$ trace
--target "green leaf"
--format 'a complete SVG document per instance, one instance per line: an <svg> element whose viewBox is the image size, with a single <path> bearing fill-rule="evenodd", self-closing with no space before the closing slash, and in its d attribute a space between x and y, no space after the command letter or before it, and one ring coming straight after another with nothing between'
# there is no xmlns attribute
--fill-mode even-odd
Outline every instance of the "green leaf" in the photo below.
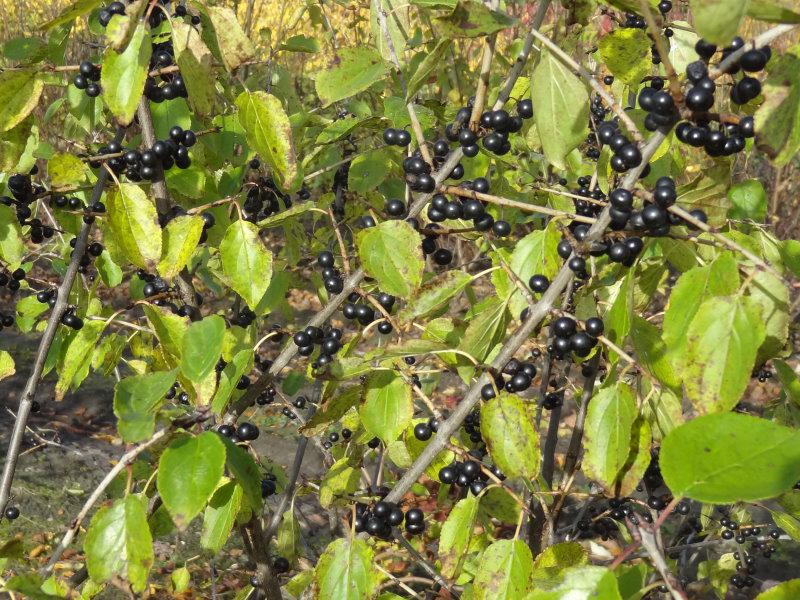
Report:
<svg viewBox="0 0 800 600"><path fill-rule="evenodd" d="M411 4L424 9L439 10L445 10L450 11L454 10L457 4L457 0L411 0Z"/></svg>
<svg viewBox="0 0 800 600"><path fill-rule="evenodd" d="M662 442L659 462L664 479L674 495L687 497L703 502L722 504L743 501L752 501L773 497L791 488L800 477L800 432L760 418L738 413L720 413L698 417L675 429Z"/></svg>
<svg viewBox="0 0 800 600"><path fill-rule="evenodd" d="M357 405L361 398L361 391L360 387L352 387L338 393L331 399L321 404L312 417L299 430L302 434L308 437L318 435L324 431L328 425L340 419L351 408Z"/></svg>
<svg viewBox="0 0 800 600"><path fill-rule="evenodd" d="M686 346L682 375L686 395L699 412L704 413L729 410L735 406L746 389L755 362L757 350L765 338L765 331L758 306L751 298L738 297L710 297L701 304L687 331Z"/></svg>
<svg viewBox="0 0 800 600"><path fill-rule="evenodd" d="M645 30L634 28L619 28L602 37L598 43L599 53L602 60L611 73L629 86L638 86L642 79L650 70L649 60L651 47L651 42Z"/></svg>
<svg viewBox="0 0 800 600"><path fill-rule="evenodd" d="M638 414L633 390L627 385L619 383L615 386L601 389L590 400L586 418L583 466L588 476L600 482L609 490L616 490L631 455L633 426Z"/></svg>
<svg viewBox="0 0 800 600"><path fill-rule="evenodd" d="M535 559L532 576L533 582L537 587L551 587L555 585L564 577L564 573L567 569L584 565L588 562L588 552L578 542L561 542L545 548Z"/></svg>
<svg viewBox="0 0 800 600"><path fill-rule="evenodd" d="M263 505L260 482L262 478L261 471L253 458L247 450L234 443L227 437L219 436L226 448L226 461L227 469L243 490L243 498L253 511L259 511Z"/></svg>
<svg viewBox="0 0 800 600"><path fill-rule="evenodd" d="M250 369L253 356L253 352L248 349L238 352L223 370L221 374L217 390L212 400L212 409L216 415L222 415L236 387L242 376Z"/></svg>
<svg viewBox="0 0 800 600"><path fill-rule="evenodd" d="M255 309L266 292L272 276L272 255L265 247L259 236L259 230L257 226L244 220L237 220L229 226L219 248L223 272L228 279L233 290L238 293L251 309Z"/></svg>
<svg viewBox="0 0 800 600"><path fill-rule="evenodd" d="M732 205L728 212L728 216L732 219L763 221L766 215L767 207L767 202L766 193L762 184L758 179L750 179L739 183L732 185L728 191L728 195L731 201Z"/></svg>
<svg viewBox="0 0 800 600"><path fill-rule="evenodd" d="M772 363L781 384L789 399L800 408L800 380L794 370L785 362L781 360L775 360Z"/></svg>
<svg viewBox="0 0 800 600"><path fill-rule="evenodd" d="M289 189L296 185L299 171L293 143L291 125L279 99L267 92L244 92L238 96L236 103L239 121L245 132L248 143L270 166L278 178L279 185L284 189Z"/></svg>
<svg viewBox="0 0 800 600"><path fill-rule="evenodd" d="M542 230L535 230L518 241L514 247L509 263L510 269L517 275L525 286L534 274L542 274L551 280L556 274L562 261L557 253L557 245L562 237L555 225L555 221L551 221L551 225ZM513 315L519 315L527 306L527 302L517 287L512 283L510 287L512 293L509 308Z"/></svg>
<svg viewBox="0 0 800 600"><path fill-rule="evenodd" d="M193 2L193 6L198 8L202 23L202 35L207 44L221 60L228 71L232 71L255 57L255 47L243 30L238 21L236 14L231 8L219 6L206 7L198 2Z"/></svg>
<svg viewBox="0 0 800 600"><path fill-rule="evenodd" d="M163 230L162 255L158 265L158 270L163 278L170 279L176 276L187 264L193 253L197 249L200 238L202 234L204 221L201 217L194 215L181 215L171 220Z"/></svg>
<svg viewBox="0 0 800 600"><path fill-rule="evenodd" d="M758 351L756 363L760 364L777 355L782 349L788 339L790 317L789 313L790 305L789 291L782 281L770 272L757 270L754 274L749 286L750 296L760 310L761 320L764 326L765 338Z"/></svg>
<svg viewBox="0 0 800 600"><path fill-rule="evenodd" d="M327 471L323 477L320 484L319 499L320 504L323 508L327 508L333 505L340 497L351 494L357 490L360 483L360 472L358 468L354 467L349 458L345 457L337 460Z"/></svg>
<svg viewBox="0 0 800 600"><path fill-rule="evenodd" d="M667 347L658 328L640 316L634 314L631 326L630 336L639 362L644 367L656 378L670 388L680 390L681 381L670 359Z"/></svg>
<svg viewBox="0 0 800 600"><path fill-rule="evenodd" d="M467 273L459 270L451 270L436 278L418 289L398 316L401 321L413 321L430 315L447 307L452 298L456 296L472 281L472 277Z"/></svg>
<svg viewBox="0 0 800 600"><path fill-rule="evenodd" d="M614 573L605 567L587 565L569 568L563 572L563 580L549 590L537 589L525 600L622 600Z"/></svg>
<svg viewBox="0 0 800 600"><path fill-rule="evenodd" d="M155 269L161 256L162 248L162 231L159 225L156 208L141 188L132 184L124 183L108 192L106 199L108 232L113 236L113 241L128 261L138 267L151 271Z"/></svg>
<svg viewBox="0 0 800 600"><path fill-rule="evenodd" d="M407 101L411 101L419 90L426 84L433 73L441 67L445 55L451 47L452 41L448 39L441 39L431 51L427 53L423 59L419 64L410 79L407 88Z"/></svg>
<svg viewBox="0 0 800 600"><path fill-rule="evenodd" d="M152 306L146 305L143 310L150 324L155 331L160 347L175 360L175 365L178 365L182 352L182 341L188 327L188 319L173 314L169 311Z"/></svg>
<svg viewBox="0 0 800 600"><path fill-rule="evenodd" d="M47 170L52 187L56 189L75 186L86 181L87 176L90 171L87 165L81 159L74 155L67 153L57 153L47 161Z"/></svg>
<svg viewBox="0 0 800 600"><path fill-rule="evenodd" d="M539 472L540 456L538 437L525 403L518 396L502 393L482 405L480 424L481 434L493 461L507 477L522 477L529 480L535 479Z"/></svg>
<svg viewBox="0 0 800 600"><path fill-rule="evenodd" d="M780 511L770 511L770 513L776 526L783 530L793 541L800 541L800 520L794 516Z"/></svg>
<svg viewBox="0 0 800 600"><path fill-rule="evenodd" d="M315 84L316 91L325 107L335 102L347 98L367 89L377 82L383 81L390 68L377 51L362 45L354 48L343 48L338 52L339 62L332 68L321 71L316 75Z"/></svg>
<svg viewBox="0 0 800 600"><path fill-rule="evenodd" d="M393 161L392 154L386 149L376 149L365 153L361 153L351 162L348 174L348 189L358 193L366 194L376 189L390 174Z"/></svg>
<svg viewBox="0 0 800 600"><path fill-rule="evenodd" d="M80 16L87 14L103 3L103 0L79 0L69 5L56 17L40 26L41 30L50 30L62 25L70 23Z"/></svg>
<svg viewBox="0 0 800 600"><path fill-rule="evenodd" d="M575 148L584 141L588 132L589 106L589 98L585 84L554 56L548 52L543 52L533 71L531 82L532 98L534 106L534 119L540 138L545 158L558 169L566 169L566 156Z"/></svg>
<svg viewBox="0 0 800 600"><path fill-rule="evenodd" d="M532 580L533 560L530 549L521 539L500 540L493 543L485 550L481 558L474 581L474 600L517 600L524 597L532 588Z"/></svg>
<svg viewBox="0 0 800 600"><path fill-rule="evenodd" d="M34 109L37 105L44 88L44 81L35 69L21 69L13 71L5 71L0 74L0 132L7 132L23 121Z"/></svg>
<svg viewBox="0 0 800 600"><path fill-rule="evenodd" d="M380 11L385 14L385 26L392 44L392 48L397 59L401 66L405 64L405 58L404 51L410 34L409 11L408 4L402 0L370 0L370 29L377 48L384 60L392 61L392 53L380 24Z"/></svg>
<svg viewBox="0 0 800 600"><path fill-rule="evenodd" d="M314 571L316 585L318 589L317 600L367 600L374 595L378 582L378 575L374 568L374 555L373 551L366 542L357 538L341 538L332 542L321 556Z"/></svg>
<svg viewBox="0 0 800 600"><path fill-rule="evenodd" d="M241 507L242 497L242 488L236 481L230 481L218 487L209 501L204 513L202 533L200 539L201 546L215 553L219 552L227 541L229 537L237 515Z"/></svg>
<svg viewBox="0 0 800 600"><path fill-rule="evenodd" d="M196 113L201 116L212 114L215 105L216 95L212 53L203 41L196 27L176 18L172 23L173 34L172 38L175 54L175 59L185 83L188 94L188 101Z"/></svg>
<svg viewBox="0 0 800 600"><path fill-rule="evenodd" d="M741 22L747 11L749 0L690 0L690 5L694 18L695 28L700 36L710 42L722 46L729 44L732 38L738 33Z"/></svg>
<svg viewBox="0 0 800 600"><path fill-rule="evenodd" d="M314 53L319 52L321 48L319 40L315 38L302 35L294 35L285 40L278 49L291 52Z"/></svg>
<svg viewBox="0 0 800 600"><path fill-rule="evenodd" d="M357 251L363 267L367 274L377 280L380 289L390 294L404 298L408 297L421 285L424 263L421 247L421 237L408 223L402 220L383 221L378 226L360 230L356 237Z"/></svg>
<svg viewBox="0 0 800 600"><path fill-rule="evenodd" d="M445 577L454 579L460 571L474 535L474 527L478 513L479 501L478 497L471 494L458 501L451 511L442 526L439 542L438 554L441 561L441 572Z"/></svg>
<svg viewBox="0 0 800 600"><path fill-rule="evenodd" d="M277 532L275 540L277 554L292 562L297 558L300 553L300 547L301 543L299 523L294 513L294 509L290 507L284 513Z"/></svg>
<svg viewBox="0 0 800 600"><path fill-rule="evenodd" d="M792 0L750 0L747 9L747 15L755 19L768 22L781 23L800 23L800 14L796 10L792 10L791 7L796 8L796 4L793 5Z"/></svg>
<svg viewBox="0 0 800 600"><path fill-rule="evenodd" d="M143 592L146 587L148 575L154 559L151 534L148 526L144 499L133 494L115 501L113 505L100 508L91 520L84 542L84 551L86 555L86 567L92 580L99 582L109 581L115 574L125 578L129 581L134 592Z"/></svg>
<svg viewBox="0 0 800 600"><path fill-rule="evenodd" d="M675 26L683 26L679 29L673 27L673 34L669 41L669 58L677 72L684 72L689 63L694 62L698 58L695 49L696 42L698 41L699 37L691 28L690 24L684 21L674 21Z"/></svg>
<svg viewBox="0 0 800 600"><path fill-rule="evenodd" d="M16 373L14 360L8 352L4 350L0 350L0 380L2 380L13 375Z"/></svg>
<svg viewBox="0 0 800 600"><path fill-rule="evenodd" d="M294 204L289 208L262 220L258 224L261 229L280 226L287 222L290 222L298 216L308 213L315 209L316 207L314 202L303 202L298 204Z"/></svg>
<svg viewBox="0 0 800 600"><path fill-rule="evenodd" d="M788 52L771 59L767 67L768 75L762 85L762 93L765 99L755 113L756 134L756 146L770 157L776 166L785 166L800 150L800 58L796 53Z"/></svg>
<svg viewBox="0 0 800 600"><path fill-rule="evenodd" d="M126 377L118 382L115 386L113 405L114 413L118 420L117 428L120 435L126 443L136 443L147 439L153 435L155 427L155 416L161 405L167 393L175 381L176 375L175 371L161 371L142 375Z"/></svg>
<svg viewBox="0 0 800 600"><path fill-rule="evenodd" d="M478 361L483 361L494 347L504 336L509 317L507 307L507 303L496 297L489 297L477 304L474 309L475 315L470 320L461 343L460 349L470 355Z"/></svg>
<svg viewBox="0 0 800 600"><path fill-rule="evenodd" d="M758 595L755 600L792 600L795 598L800 597L800 579L792 579L783 582Z"/></svg>
<svg viewBox="0 0 800 600"><path fill-rule="evenodd" d="M520 516L520 508L515 499L505 487L497 486L489 486L480 496L480 510L506 524L516 524Z"/></svg>
<svg viewBox="0 0 800 600"><path fill-rule="evenodd" d="M86 321L83 327L70 339L59 374L55 389L55 396L57 400L61 400L66 392L71 388L76 389L88 374L92 356L92 351L96 346L105 327L105 321L93 321Z"/></svg>
<svg viewBox="0 0 800 600"><path fill-rule="evenodd" d="M390 371L377 371L368 376L366 386L365 400L359 410L359 415L366 430L373 436L379 437L387 444L397 439L411 421L413 414L413 401L411 389L398 375Z"/></svg>
<svg viewBox="0 0 800 600"><path fill-rule="evenodd" d="M170 579L174 593L182 593L188 590L190 585L191 577L189 570L185 567L179 567L170 574Z"/></svg>
<svg viewBox="0 0 800 600"><path fill-rule="evenodd" d="M128 125L132 122L143 93L148 71L152 48L150 37L145 23L141 21L137 26L127 46L123 52L119 53L110 47L105 52L101 74L102 97L105 104L115 116L121 125Z"/></svg>
<svg viewBox="0 0 800 600"><path fill-rule="evenodd" d="M663 338L673 356L682 357L685 348L687 331L703 300L709 296L721 296L734 293L739 288L739 277L736 262L731 253L723 253L710 265L692 268L681 275L672 289L663 321Z"/></svg>
<svg viewBox="0 0 800 600"><path fill-rule="evenodd" d="M40 576L34 573L25 574L12 576L5 581L1 591L7 592L11 591L20 593L25 598L29 600L62 600L63 595L56 595L43 591L45 584Z"/></svg>
<svg viewBox="0 0 800 600"><path fill-rule="evenodd" d="M0 204L0 258L7 264L7 268L14 270L20 266L25 255L26 250L22 240L20 227L16 214L13 209L5 205Z"/></svg>
<svg viewBox="0 0 800 600"><path fill-rule="evenodd" d="M503 12L492 10L482 3L469 0L460 0L452 13L434 19L438 32L438 38L474 38L489 35L513 26L517 23L516 19Z"/></svg>
<svg viewBox="0 0 800 600"><path fill-rule="evenodd" d="M184 529L194 517L198 515L214 492L223 473L226 459L226 447L216 432L207 431L197 436L184 436L173 441L160 457L157 479L157 487L165 506L179 528Z"/></svg>
<svg viewBox="0 0 800 600"><path fill-rule="evenodd" d="M196 384L202 382L214 369L221 355L224 336L226 328L225 320L218 315L210 315L199 321L192 323L189 327L183 340L183 347L181 367L182 373L191 381Z"/></svg>

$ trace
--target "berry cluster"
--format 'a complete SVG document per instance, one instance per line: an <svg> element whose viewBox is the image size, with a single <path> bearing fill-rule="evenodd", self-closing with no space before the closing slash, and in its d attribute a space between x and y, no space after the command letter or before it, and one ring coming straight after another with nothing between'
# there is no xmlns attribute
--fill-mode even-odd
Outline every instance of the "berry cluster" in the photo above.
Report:
<svg viewBox="0 0 800 600"><path fill-rule="evenodd" d="M294 334L293 339L298 348L298 353L302 356L309 356L313 353L315 345L320 345L320 353L315 362L319 366L323 366L331 362L334 356L341 348L342 330L335 328L331 328L326 332L320 327L310 325L305 329Z"/></svg>
<svg viewBox="0 0 800 600"><path fill-rule="evenodd" d="M41 185L32 183L30 175L17 173L8 178L7 184L8 189L13 197L5 196L0 197L0 203L15 208L17 220L22 225L31 225L30 237L32 242L39 243L52 237L55 231L52 227L44 225L39 219L30 219L33 213L30 205L47 192Z"/></svg>
<svg viewBox="0 0 800 600"><path fill-rule="evenodd" d="M254 424L247 422L241 422L235 427L232 425L225 424L221 425L217 428L218 433L236 442L252 441L258 438L260 433L259 428Z"/></svg>
<svg viewBox="0 0 800 600"><path fill-rule="evenodd" d="M420 509L411 508L405 514L398 505L389 502L379 501L373 507L368 507L362 504L355 504L355 515L354 528L356 532L364 532L381 539L389 539L392 534L392 528L401 525L405 520L405 528L408 534L414 535L423 533L425 529L424 514Z"/></svg>
<svg viewBox="0 0 800 600"><path fill-rule="evenodd" d="M101 155L108 154L118 155L111 158L107 161L108 166L116 173L124 173L132 181L151 180L159 175L159 167L166 171L175 166L181 169L187 169L191 164L189 149L198 141L193 130L183 130L178 124L170 129L169 139L156 141L151 148L142 151L135 149L125 150L120 143L113 141L99 150ZM94 160L89 163L94 168L98 168L102 165L99 160Z"/></svg>
<svg viewBox="0 0 800 600"><path fill-rule="evenodd" d="M478 495L486 488L489 477L483 470L480 463L474 460L469 459L462 462L457 461L441 469L438 475L441 483L451 485L456 485L462 488L468 488L474 495ZM493 466L487 468L501 481L504 477L497 467Z"/></svg>
<svg viewBox="0 0 800 600"><path fill-rule="evenodd" d="M79 330L83 327L84 323L82 319L75 314L76 308L77 307L71 306L66 309L62 315L60 320L62 324L70 328L75 330Z"/></svg>
<svg viewBox="0 0 800 600"><path fill-rule="evenodd" d="M275 475L271 473L267 473L261 482L261 493L263 498L266 498L270 496L275 494L277 490L277 480Z"/></svg>
<svg viewBox="0 0 800 600"><path fill-rule="evenodd" d="M582 325L582 329L578 328L575 320L570 317L562 316L552 322L550 328L553 336L552 351L558 359L563 359L573 352L580 357L586 357L597 343L597 337L603 334L604 328L603 322L600 318L594 317L587 319Z"/></svg>
<svg viewBox="0 0 800 600"><path fill-rule="evenodd" d="M413 430L415 438L421 441L428 441L438 430L439 421L435 417L431 417L427 422L420 422L415 425Z"/></svg>
<svg viewBox="0 0 800 600"><path fill-rule="evenodd" d="M597 138L600 143L604 145L608 145L614 153L610 161L611 167L617 172L622 173L639 166L642 161L642 157L641 152L636 144L630 141L624 134L620 132L618 123L614 120L602 122L597 128ZM649 171L649 165L647 165L640 176L645 178ZM671 102L671 97L667 96Z"/></svg>
<svg viewBox="0 0 800 600"><path fill-rule="evenodd" d="M717 52L717 47L701 39L696 43L695 50L702 59L689 64L686 70L687 78L692 84L685 97L686 106L692 113L687 121L681 122L676 128L676 137L681 141L694 147L704 148L707 154L712 157L732 155L745 150L745 139L755 135L754 121L752 116L733 117L722 123L720 115L707 114L714 106L716 83L709 77L707 64L709 59ZM742 70L746 72L753 73L763 70L771 56L771 49L766 46L762 48L748 50L731 66L725 72L732 75ZM761 92L760 80L745 74L731 87L730 98L732 103L738 105L745 104L756 98ZM722 60L745 45L741 38L735 37L731 45L722 50ZM715 120L718 124L717 128L710 127Z"/></svg>
<svg viewBox="0 0 800 600"><path fill-rule="evenodd" d="M0 287L7 287L12 293L20 289L21 282L25 280L26 274L23 268L18 268L13 271L8 272L4 267L0 266Z"/></svg>
<svg viewBox="0 0 800 600"><path fill-rule="evenodd" d="M102 244L98 242L92 242L88 244L84 253L79 260L78 268L78 272L82 274L87 273L89 267L95 259L101 255L104 249ZM72 238L70 241L70 247L74 249L70 253L70 259L74 254L77 242L77 238Z"/></svg>
<svg viewBox="0 0 800 600"><path fill-rule="evenodd" d="M98 21L103 28L107 27L114 15L125 16L125 5L119 1L114 1L98 13Z"/></svg>
<svg viewBox="0 0 800 600"><path fill-rule="evenodd" d="M162 72L158 75L159 81L153 76L148 76L145 83L144 93L147 98L156 104L178 98L188 98L188 94L183 77L179 71L172 71L170 68L169 72ZM173 42L168 39L157 43L153 43L149 69L151 71L166 69L175 65ZM153 11L154 14L162 11Z"/></svg>
<svg viewBox="0 0 800 600"><path fill-rule="evenodd" d="M445 137L451 142L457 142L461 145L464 156L473 157L479 153L478 141L482 138L484 148L488 151L499 156L507 154L511 149L509 134L518 132L522 129L524 120L533 117L533 108L532 101L528 99L517 101L517 114L512 116L504 109L485 111L480 116L478 131L474 131L470 128L468 123L471 117L474 101L472 97L466 107L460 108L453 123L447 125L445 129Z"/></svg>
<svg viewBox="0 0 800 600"><path fill-rule="evenodd" d="M189 395L186 391L182 391L180 384L176 381L170 388L165 396L167 400L177 399L178 403L184 405L190 404L189 403L190 398Z"/></svg>
<svg viewBox="0 0 800 600"><path fill-rule="evenodd" d="M341 431L341 435L337 432L330 432L328 435L328 439L322 443L323 448L329 449L336 443L340 440L340 437L346 441L350 439L352 435L352 431L344 427Z"/></svg>
<svg viewBox="0 0 800 600"><path fill-rule="evenodd" d="M763 383L774 376L772 369L764 367L755 369L752 373L750 377L757 378L759 382Z"/></svg>
<svg viewBox="0 0 800 600"><path fill-rule="evenodd" d="M388 128L383 131L383 139L386 144L402 147L407 147L411 141L411 135L407 130Z"/></svg>
<svg viewBox="0 0 800 600"><path fill-rule="evenodd" d="M261 176L251 183L245 200L242 206L246 220L250 222L255 223L281 211L281 200L285 209L290 208L293 204L291 196L287 193L282 193L271 177ZM307 200L310 194L307 189L303 188L298 193L298 199ZM260 166L260 162L255 159L250 162L251 168L255 162Z"/></svg>
<svg viewBox="0 0 800 600"><path fill-rule="evenodd" d="M522 362L512 358L504 367L502 372L494 375L494 383L489 383L484 385L481 390L481 396L485 401L495 397L496 393L495 389L500 390L504 390L510 393L517 393L525 391L531 386L537 371L535 365L529 362ZM510 378L506 381L506 377Z"/></svg>
<svg viewBox="0 0 800 600"><path fill-rule="evenodd" d="M367 326L376 320L375 309L367 303L359 303L361 296L357 293L353 291L348 298L342 309L344 317L349 320L357 320L361 326ZM387 313L391 313L396 300L394 296L382 292L377 294L375 298L380 305ZM391 324L388 320L384 319L377 326L378 332L385 335L392 332L393 328Z"/></svg>
<svg viewBox="0 0 800 600"><path fill-rule="evenodd" d="M325 288L330 294L339 294L343 289L343 279L340 273L336 268L334 255L329 251L323 251L318 255L317 262L318 266L322 268L322 277Z"/></svg>
<svg viewBox="0 0 800 600"><path fill-rule="evenodd" d="M91 98L99 97L101 91L101 87L99 83L101 75L101 69L99 65L95 65L90 61L82 61L79 66L79 73L73 78L73 85L80 90L84 90L87 96Z"/></svg>

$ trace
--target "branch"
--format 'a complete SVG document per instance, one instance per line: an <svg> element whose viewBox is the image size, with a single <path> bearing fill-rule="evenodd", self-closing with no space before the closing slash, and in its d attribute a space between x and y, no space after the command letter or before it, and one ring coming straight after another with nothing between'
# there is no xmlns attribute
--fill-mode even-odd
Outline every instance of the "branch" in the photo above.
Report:
<svg viewBox="0 0 800 600"><path fill-rule="evenodd" d="M157 210L161 214L167 214L171 207L170 199L161 164L157 162L155 168L156 172L151 181L151 187L155 197ZM155 145L156 139L149 100L146 96L142 96L137 111L137 115L141 127L143 143L148 147ZM191 276L185 267L179 274L176 279L179 294L182 302L192 308L190 318L195 321L198 317L197 306L194 287L191 282Z"/></svg>
<svg viewBox="0 0 800 600"><path fill-rule="evenodd" d="M437 434L428 444L386 497L386 502L398 502L439 453L447 446L451 437L481 398L480 391L483 385L490 382L490 378L485 372L472 386L447 420L440 424ZM496 369L502 368L531 334L550 311L571 280L572 274L566 261L537 304L531 308L527 319L503 346L491 365ZM667 135L662 131L657 131L649 139L642 151L643 159L639 167L628 172L620 185L627 189L632 189L647 162ZM587 243L599 240L610 222L609 209L607 206L590 229L585 239Z"/></svg>
<svg viewBox="0 0 800 600"><path fill-rule="evenodd" d="M257 397L269 384L289 363L297 353L297 348L293 341L289 340L281 353L274 361L270 369L251 385L243 396L234 404L225 420L229 423L234 422L246 408L253 405ZM343 290L340 294L330 299L329 303L309 321L306 325L320 326L333 316L338 309L347 299L350 293L356 289L365 277L364 270L360 268L355 271L344 281ZM459 147L451 152L442 167L433 175L438 188L463 157L463 150ZM413 217L419 214L435 193L428 193L417 197L410 207L408 216ZM518 68L516 63L505 85L508 89L512 89L516 79L522 71L522 67ZM499 109L504 105L499 97L494 109ZM531 27L538 27L541 23L535 19Z"/></svg>
<svg viewBox="0 0 800 600"><path fill-rule="evenodd" d="M665 69L669 83L670 92L674 99L678 100L682 98L682 92L680 83L674 67L670 61L669 54L660 30L653 14L652 9L647 0L639 0L640 7L655 45L659 57Z"/></svg>
<svg viewBox="0 0 800 600"><path fill-rule="evenodd" d="M7 504L20 450L31 408L39 383L47 356L56 334L60 319L68 303L69 294L77 274L80 261L86 249L92 224L84 222L76 239L76 244L69 264L63 280L58 288L56 301L39 344L34 361L33 369L22 393L6 456L0 488L0 520L4 519L4 512ZM101 169L96 183L93 189L90 206L99 201L102 195L108 176L107 170ZM124 136L124 129L120 127L116 129L115 141L120 142Z"/></svg>
<svg viewBox="0 0 800 600"><path fill-rule="evenodd" d="M783 24L772 28L757 36L751 41L738 50L731 53L714 68L709 71L709 78L716 79L725 73L726 70L737 62L746 51L755 48L761 48L782 35L791 31L798 26L796 24Z"/></svg>
<svg viewBox="0 0 800 600"><path fill-rule="evenodd" d="M641 133L628 114L606 90L604 86L597 81L588 70L575 61L552 41L537 30L532 30L533 35L567 66L586 81L603 99L616 116L624 123L627 129L638 144L644 141Z"/></svg>
<svg viewBox="0 0 800 600"><path fill-rule="evenodd" d="M42 568L40 575L45 579L49 577L59 559L77 534L83 521L93 506L100 498L107 488L122 471L132 464L137 456L172 433L174 427L170 426L157 431L150 439L136 446L123 455L116 464L101 481L86 501L74 519L46 566Z"/></svg>
<svg viewBox="0 0 800 600"><path fill-rule="evenodd" d="M488 90L491 66L494 55L497 34L493 33L488 37L487 42L483 49L481 67L474 101L469 121L469 127L473 130L477 130L481 115L486 102L486 97ZM498 5L498 0L491 0L490 4L491 9L495 10Z"/></svg>

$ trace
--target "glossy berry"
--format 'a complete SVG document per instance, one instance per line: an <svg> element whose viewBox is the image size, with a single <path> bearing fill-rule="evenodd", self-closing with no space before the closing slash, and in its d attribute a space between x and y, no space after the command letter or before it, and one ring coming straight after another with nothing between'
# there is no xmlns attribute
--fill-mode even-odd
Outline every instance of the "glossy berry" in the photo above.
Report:
<svg viewBox="0 0 800 600"><path fill-rule="evenodd" d="M390 216L401 217L405 214L406 210L406 205L402 200L396 199L391 199L387 201L385 207L386 211Z"/></svg>
<svg viewBox="0 0 800 600"><path fill-rule="evenodd" d="M551 325L552 333L556 336L562 338L567 338L573 335L576 330L576 323L571 317L559 317L553 321Z"/></svg>
<svg viewBox="0 0 800 600"><path fill-rule="evenodd" d="M421 441L426 441L432 437L432 431L430 427L427 423L422 422L415 425L414 430L414 434L417 439Z"/></svg>
<svg viewBox="0 0 800 600"><path fill-rule="evenodd" d="M544 293L548 288L550 284L549 280L545 276L540 274L536 274L531 277L529 282L529 286L533 292L540 293Z"/></svg>
<svg viewBox="0 0 800 600"><path fill-rule="evenodd" d="M239 438L244 441L249 441L254 440L258 438L260 433L258 427L248 422L244 422L239 424L236 430L236 433Z"/></svg>
<svg viewBox="0 0 800 600"><path fill-rule="evenodd" d="M604 323L600 318L596 317L588 318L584 324L585 331L590 335L594 337L597 337L603 334L604 330Z"/></svg>
<svg viewBox="0 0 800 600"><path fill-rule="evenodd" d="M20 514L19 509L15 506L8 506L5 511L5 516L9 521L14 520L18 518Z"/></svg>

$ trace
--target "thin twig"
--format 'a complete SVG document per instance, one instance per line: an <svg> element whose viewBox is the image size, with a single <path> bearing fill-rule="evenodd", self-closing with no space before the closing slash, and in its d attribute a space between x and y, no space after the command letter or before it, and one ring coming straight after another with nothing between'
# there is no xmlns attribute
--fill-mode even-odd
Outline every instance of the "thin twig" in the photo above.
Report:
<svg viewBox="0 0 800 600"><path fill-rule="evenodd" d="M8 499L27 422L30 414L32 403L39 385L45 362L54 339L62 315L68 303L70 291L77 275L80 261L86 249L92 224L84 222L76 239L76 244L64 278L57 291L56 301L54 305L38 347L31 374L21 395L17 416L11 435L5 461L0 489L0 520L4 519L4 514ZM104 189L107 178L107 171L101 171L93 190L90 205L99 201ZM119 127L114 138L118 143L123 139L124 129Z"/></svg>

